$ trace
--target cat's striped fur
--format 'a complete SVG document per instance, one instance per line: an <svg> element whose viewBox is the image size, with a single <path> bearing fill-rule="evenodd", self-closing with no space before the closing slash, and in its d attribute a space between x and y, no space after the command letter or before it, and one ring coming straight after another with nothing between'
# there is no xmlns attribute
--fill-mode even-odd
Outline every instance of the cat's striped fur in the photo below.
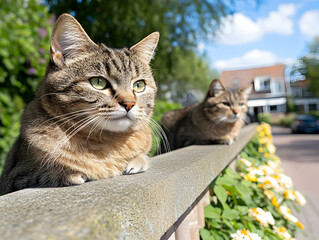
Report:
<svg viewBox="0 0 319 240"><path fill-rule="evenodd" d="M71 15L63 14L58 19L52 32L51 49L51 60L48 66L44 80L36 93L36 97L26 108L22 116L20 135L8 155L0 181L0 195L25 188L34 187L53 187L77 184L81 184L88 180L98 180L125 173L134 173L145 171L148 167L147 155L151 146L151 134L149 128L149 123L157 90L149 64L152 58L159 39L159 32L151 34L131 48L113 49L101 44L94 43L87 35L80 25ZM94 88L91 79L96 77L108 86L100 90ZM145 90L137 92L134 87L137 82L145 82Z"/></svg>

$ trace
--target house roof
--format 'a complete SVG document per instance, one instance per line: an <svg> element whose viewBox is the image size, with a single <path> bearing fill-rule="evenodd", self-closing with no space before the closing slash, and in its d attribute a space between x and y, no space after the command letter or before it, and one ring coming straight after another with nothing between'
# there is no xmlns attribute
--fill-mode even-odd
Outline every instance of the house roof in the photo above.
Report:
<svg viewBox="0 0 319 240"><path fill-rule="evenodd" d="M234 80L237 79L239 80L238 87L242 87L253 83L255 77L260 76L270 76L273 78L284 78L285 76L285 65L281 64L273 65L274 66L255 68L238 70L228 71L223 71L220 76L220 80L222 81L225 86L225 87L232 88L234 87Z"/></svg>

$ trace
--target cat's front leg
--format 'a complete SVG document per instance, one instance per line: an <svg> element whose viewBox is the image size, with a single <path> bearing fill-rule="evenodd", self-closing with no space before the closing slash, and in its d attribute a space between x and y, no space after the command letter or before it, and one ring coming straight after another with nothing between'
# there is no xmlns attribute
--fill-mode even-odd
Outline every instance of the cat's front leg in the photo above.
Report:
<svg viewBox="0 0 319 240"><path fill-rule="evenodd" d="M123 174L127 175L130 174L134 174L146 171L149 167L149 160L147 155L141 155L139 156L138 156L129 162L125 169L124 168Z"/></svg>
<svg viewBox="0 0 319 240"><path fill-rule="evenodd" d="M79 185L85 183L88 179L86 175L82 173L78 172L74 173L70 173L70 174L66 176L65 185Z"/></svg>

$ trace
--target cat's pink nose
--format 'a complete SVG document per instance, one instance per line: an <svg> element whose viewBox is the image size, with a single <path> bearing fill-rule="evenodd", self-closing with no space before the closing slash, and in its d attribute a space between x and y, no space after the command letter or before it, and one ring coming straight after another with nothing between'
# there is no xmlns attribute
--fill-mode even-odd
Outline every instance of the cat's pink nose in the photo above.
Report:
<svg viewBox="0 0 319 240"><path fill-rule="evenodd" d="M125 108L127 112L131 110L136 104L136 103L135 101L127 100L122 100L124 101L120 102L120 105L124 106L124 108Z"/></svg>
<svg viewBox="0 0 319 240"><path fill-rule="evenodd" d="M239 109L238 108L234 108L232 109L233 113L237 115L239 113Z"/></svg>

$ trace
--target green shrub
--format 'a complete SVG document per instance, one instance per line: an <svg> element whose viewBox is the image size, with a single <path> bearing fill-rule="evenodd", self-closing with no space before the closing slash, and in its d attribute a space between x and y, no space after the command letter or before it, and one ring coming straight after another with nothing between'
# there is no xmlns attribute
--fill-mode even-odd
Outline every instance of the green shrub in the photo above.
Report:
<svg viewBox="0 0 319 240"><path fill-rule="evenodd" d="M271 114L267 113L259 113L258 116L258 121L259 123L263 122L270 123L271 121Z"/></svg>
<svg viewBox="0 0 319 240"><path fill-rule="evenodd" d="M290 127L292 122L294 119L296 115L296 113L289 113L279 120L279 124L284 127Z"/></svg>
<svg viewBox="0 0 319 240"><path fill-rule="evenodd" d="M153 112L153 120L155 120L151 122L152 133L153 137L152 146L151 152L149 154L150 156L154 156L157 151L157 149L161 140L161 134L163 137L163 130L160 126L161 119L164 113L173 110L182 108L182 106L178 103L172 103L164 101L157 101L156 100L155 105Z"/></svg>
<svg viewBox="0 0 319 240"><path fill-rule="evenodd" d="M315 116L318 120L319 118L319 110L315 111L310 111L309 114Z"/></svg>
<svg viewBox="0 0 319 240"><path fill-rule="evenodd" d="M0 3L0 14L1 18L0 25L0 99L0 173L3 166L5 157L19 132L19 120L22 112L25 106L33 97L34 92L43 78L49 57L50 34L51 30L52 22L46 8L34 0L27 1L21 0L12 1L8 0L2 0Z"/></svg>

